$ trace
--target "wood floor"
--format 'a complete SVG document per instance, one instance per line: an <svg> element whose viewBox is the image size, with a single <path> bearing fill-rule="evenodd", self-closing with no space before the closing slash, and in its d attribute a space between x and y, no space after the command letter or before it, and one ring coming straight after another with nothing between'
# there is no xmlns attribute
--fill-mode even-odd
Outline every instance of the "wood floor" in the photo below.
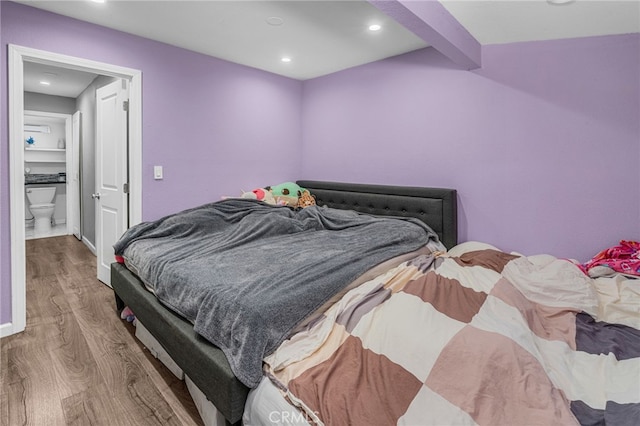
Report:
<svg viewBox="0 0 640 426"><path fill-rule="evenodd" d="M84 245L72 236L66 236L26 241L27 305L27 326L24 332L0 339L0 425L198 425L203 424L184 383L176 378L135 339L133 326L120 319L116 312L112 289L96 280L96 259Z"/></svg>

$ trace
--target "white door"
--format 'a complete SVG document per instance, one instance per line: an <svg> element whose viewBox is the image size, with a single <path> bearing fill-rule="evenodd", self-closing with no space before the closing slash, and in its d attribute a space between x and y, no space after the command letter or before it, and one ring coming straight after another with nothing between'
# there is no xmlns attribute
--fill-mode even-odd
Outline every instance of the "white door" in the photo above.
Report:
<svg viewBox="0 0 640 426"><path fill-rule="evenodd" d="M96 176L94 197L96 205L96 233L97 275L98 279L110 286L110 265L114 260L114 253L113 246L127 228L128 218L128 194L123 190L127 181L127 120L128 82L124 80L119 80L97 90L96 149Z"/></svg>
<svg viewBox="0 0 640 426"><path fill-rule="evenodd" d="M67 170L68 188L68 195L70 199L70 204L71 208L67 210L67 220L70 221L71 232L79 240L81 240L80 225L80 142L80 126L81 112L77 111L72 118L72 137L70 170Z"/></svg>

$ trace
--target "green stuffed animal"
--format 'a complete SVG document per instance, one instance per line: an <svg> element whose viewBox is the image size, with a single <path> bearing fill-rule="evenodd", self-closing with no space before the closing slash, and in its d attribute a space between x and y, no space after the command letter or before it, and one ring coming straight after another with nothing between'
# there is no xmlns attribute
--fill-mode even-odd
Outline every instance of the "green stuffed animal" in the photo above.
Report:
<svg viewBox="0 0 640 426"><path fill-rule="evenodd" d="M301 196L304 189L295 183L291 182L286 182L273 186L269 188L274 196L290 196L297 197Z"/></svg>
<svg viewBox="0 0 640 426"><path fill-rule="evenodd" d="M266 189L270 190L278 205L286 205L292 207L298 207L298 200L305 190L295 183L291 182L286 182L273 186L267 187Z"/></svg>

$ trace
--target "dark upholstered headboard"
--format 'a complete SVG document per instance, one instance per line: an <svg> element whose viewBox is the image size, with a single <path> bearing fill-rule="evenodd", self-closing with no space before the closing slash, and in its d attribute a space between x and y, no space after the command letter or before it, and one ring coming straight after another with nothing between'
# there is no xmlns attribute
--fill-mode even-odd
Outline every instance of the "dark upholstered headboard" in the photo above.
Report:
<svg viewBox="0 0 640 426"><path fill-rule="evenodd" d="M442 243L449 249L457 244L457 192L453 189L395 186L301 180L296 183L308 190L315 196L317 204L340 209L348 209L374 215L412 217L419 219L431 227L439 236Z"/></svg>

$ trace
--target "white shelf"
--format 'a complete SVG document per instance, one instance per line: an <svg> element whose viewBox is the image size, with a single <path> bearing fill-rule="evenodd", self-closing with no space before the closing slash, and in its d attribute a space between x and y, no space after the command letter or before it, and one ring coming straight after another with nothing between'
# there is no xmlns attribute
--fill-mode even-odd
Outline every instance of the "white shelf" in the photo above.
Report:
<svg viewBox="0 0 640 426"><path fill-rule="evenodd" d="M25 147L25 151L30 151L49 152L66 152L66 149L64 148L45 148L29 147Z"/></svg>
<svg viewBox="0 0 640 426"><path fill-rule="evenodd" d="M49 162L62 163L66 162L66 149L54 148L33 148L25 147L25 162Z"/></svg>

